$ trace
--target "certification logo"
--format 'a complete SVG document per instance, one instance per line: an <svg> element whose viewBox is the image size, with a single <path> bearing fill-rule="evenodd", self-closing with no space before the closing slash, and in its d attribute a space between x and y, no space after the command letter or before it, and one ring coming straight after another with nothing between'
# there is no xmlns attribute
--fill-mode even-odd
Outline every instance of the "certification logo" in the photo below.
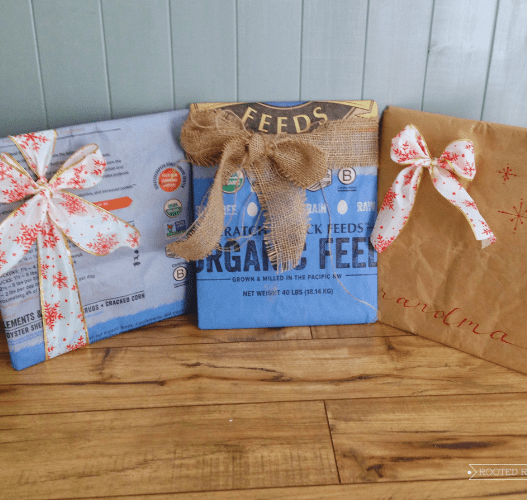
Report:
<svg viewBox="0 0 527 500"><path fill-rule="evenodd" d="M184 188L187 180L187 176L184 169L178 163L168 162L158 167L154 175L154 179L153 180L155 189L160 189L168 193L175 191L179 188Z"/></svg>
<svg viewBox="0 0 527 500"><path fill-rule="evenodd" d="M232 174L229 179L227 184L223 185L223 192L229 194L235 193L239 191L243 187L245 180L245 176L244 171L240 169Z"/></svg>
<svg viewBox="0 0 527 500"><path fill-rule="evenodd" d="M185 233L187 229L187 225L186 221L182 220L180 221L176 221L172 223L165 223L166 234L166 238L169 239L180 235Z"/></svg>
<svg viewBox="0 0 527 500"><path fill-rule="evenodd" d="M338 173L338 178L341 183L345 185L349 185L353 183L355 181L356 177L356 173L354 169L350 167L344 167L346 168L341 168Z"/></svg>
<svg viewBox="0 0 527 500"><path fill-rule="evenodd" d="M180 282L185 280L187 276L188 272L187 267L185 266L179 266L174 269L173 273L173 277L175 281Z"/></svg>
<svg viewBox="0 0 527 500"><path fill-rule="evenodd" d="M175 199L170 199L165 203L164 208L165 214L169 217L174 218L172 217L176 217L181 214L182 208L182 204L179 200Z"/></svg>

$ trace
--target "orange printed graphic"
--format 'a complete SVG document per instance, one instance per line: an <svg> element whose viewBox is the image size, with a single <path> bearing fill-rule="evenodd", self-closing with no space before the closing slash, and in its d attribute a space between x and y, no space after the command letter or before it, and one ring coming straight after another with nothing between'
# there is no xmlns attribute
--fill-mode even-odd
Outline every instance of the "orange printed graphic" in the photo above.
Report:
<svg viewBox="0 0 527 500"><path fill-rule="evenodd" d="M116 210L120 209L125 208L131 205L132 201L131 197L123 197L119 198L94 202L94 204L108 211Z"/></svg>

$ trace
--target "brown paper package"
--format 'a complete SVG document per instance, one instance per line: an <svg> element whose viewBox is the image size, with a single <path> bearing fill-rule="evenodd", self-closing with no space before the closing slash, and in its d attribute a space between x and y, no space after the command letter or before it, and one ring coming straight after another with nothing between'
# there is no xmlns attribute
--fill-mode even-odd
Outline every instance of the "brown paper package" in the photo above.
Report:
<svg viewBox="0 0 527 500"><path fill-rule="evenodd" d="M469 139L474 143L477 172L473 181L462 182L498 240L484 250L475 238L463 214L436 191L426 170L418 189L415 203L405 227L393 243L378 258L380 321L527 374L527 129L463 119L393 107L388 107L382 118L379 169L379 206L398 173L403 167L393 162L390 157L391 139L409 123L416 126L426 142L432 157L439 157L449 143L459 139Z"/></svg>

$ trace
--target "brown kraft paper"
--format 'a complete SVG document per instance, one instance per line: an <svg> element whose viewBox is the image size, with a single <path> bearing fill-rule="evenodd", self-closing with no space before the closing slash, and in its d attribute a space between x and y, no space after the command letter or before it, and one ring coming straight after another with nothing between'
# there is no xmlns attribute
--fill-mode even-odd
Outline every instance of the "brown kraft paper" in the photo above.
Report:
<svg viewBox="0 0 527 500"><path fill-rule="evenodd" d="M397 238L378 258L379 300L379 321L527 374L527 308L525 302L527 287L527 207L527 129L390 107L384 112L381 127L379 170L379 205L402 167L390 159L391 140L407 125L412 124L417 127L428 146L432 157L439 157L449 143L459 139L468 139L474 143L477 172L472 182L461 180L497 239L495 243L482 250L463 214L436 191L427 172L423 174L414 205L406 224Z"/></svg>

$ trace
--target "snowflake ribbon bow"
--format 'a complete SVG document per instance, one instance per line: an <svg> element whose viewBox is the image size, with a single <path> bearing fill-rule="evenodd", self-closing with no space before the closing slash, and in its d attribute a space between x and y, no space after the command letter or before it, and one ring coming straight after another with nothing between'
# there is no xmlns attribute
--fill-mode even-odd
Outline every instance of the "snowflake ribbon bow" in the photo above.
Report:
<svg viewBox="0 0 527 500"><path fill-rule="evenodd" d="M482 240L483 248L494 242L496 238L480 214L474 201L456 178L456 174L461 177L472 180L476 174L473 143L467 140L457 140L448 145L439 158L431 158L428 148L418 130L413 125L409 125L392 139L391 158L394 162L408 166L401 171L387 193L380 209L371 237L372 244L380 254L393 242L404 226L409 216L424 169L428 169L434 186L438 192L464 214L472 229L477 240Z"/></svg>
<svg viewBox="0 0 527 500"><path fill-rule="evenodd" d="M68 247L67 238L83 250L94 255L106 255L121 246L138 247L139 233L136 228L103 209L63 189L84 189L93 187L102 179L106 163L96 144L89 144L75 152L48 182L46 175L56 142L56 130L49 130L41 132L10 137L22 154L27 164L37 177L37 182L10 154L0 153L0 203L10 203L30 197L0 224L0 274L6 273L27 253L35 241L37 242L40 294L46 359L83 346L89 342L87 329L71 255Z"/></svg>

